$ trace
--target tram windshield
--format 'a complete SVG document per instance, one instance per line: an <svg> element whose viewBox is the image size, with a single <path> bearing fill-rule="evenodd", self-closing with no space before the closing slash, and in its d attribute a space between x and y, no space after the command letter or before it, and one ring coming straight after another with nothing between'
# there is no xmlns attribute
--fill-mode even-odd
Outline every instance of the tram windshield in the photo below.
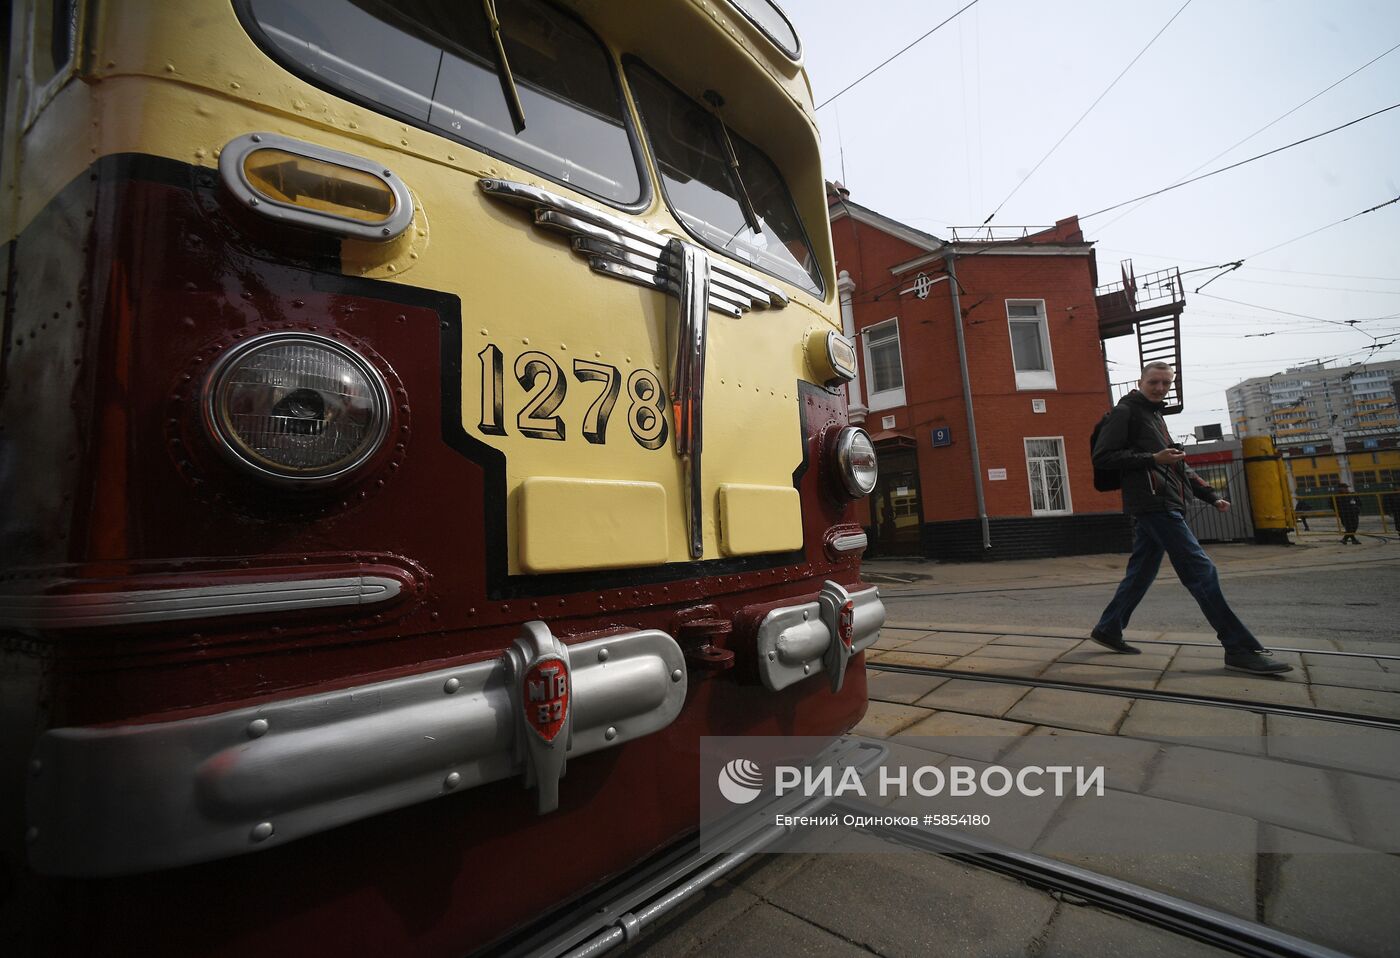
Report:
<svg viewBox="0 0 1400 958"><path fill-rule="evenodd" d="M775 165L765 154L739 136L726 131L716 115L637 62L631 62L626 71L659 170L667 200L687 230L707 244L820 296L822 289L820 271L789 192ZM739 191L746 191L762 230L756 231L748 224ZM739 183L731 170L725 140L727 135L737 160Z"/></svg>
<svg viewBox="0 0 1400 958"><path fill-rule="evenodd" d="M615 204L633 204L644 198L636 155L624 118L619 86L604 47L583 25L539 0L515 0L498 4L501 37L513 83L507 83L483 5L436 0L249 0L247 10L270 46L288 66L315 83L382 111L467 143ZM525 127L516 134L505 87L513 86L520 97Z"/></svg>

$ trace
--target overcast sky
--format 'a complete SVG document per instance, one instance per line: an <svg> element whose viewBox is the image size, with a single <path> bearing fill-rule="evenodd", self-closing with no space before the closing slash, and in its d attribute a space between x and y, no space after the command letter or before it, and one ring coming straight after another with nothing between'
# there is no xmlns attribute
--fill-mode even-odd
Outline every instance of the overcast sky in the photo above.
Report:
<svg viewBox="0 0 1400 958"><path fill-rule="evenodd" d="M1400 344L1372 352L1368 347L1400 338L1400 202L1267 252L1270 248L1400 196L1400 108L1131 207L1091 216L1095 211L1339 126L1400 102L1400 48L1400 2L1391 0L1192 0L1024 0L978 0L970 9L818 111L827 177L844 181L855 202L944 238L952 226L976 226L1000 206L992 224L1044 226L1076 213L1096 246L1101 284L1118 279L1120 259L1131 259L1138 275L1173 266L1184 271L1245 258L1245 265L1194 293L1215 271L1187 273L1182 372L1186 406L1171 425L1178 434L1204 423L1229 424L1223 390L1237 382L1321 358L1333 365L1400 358ZM798 30L818 105L967 4L968 0L779 0ZM1136 379L1136 341L1128 336L1109 342L1110 380ZM1127 67L1126 73L1042 164L1043 158ZM1314 100L1244 142L1238 143L1321 92ZM1381 58L1325 93L1325 89L1377 57Z"/></svg>

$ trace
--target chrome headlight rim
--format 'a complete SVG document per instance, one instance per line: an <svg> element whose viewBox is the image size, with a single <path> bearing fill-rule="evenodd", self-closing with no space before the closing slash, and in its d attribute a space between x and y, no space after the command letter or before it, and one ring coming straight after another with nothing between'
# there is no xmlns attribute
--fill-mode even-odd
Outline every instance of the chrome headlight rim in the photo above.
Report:
<svg viewBox="0 0 1400 958"><path fill-rule="evenodd" d="M393 416L389 388L384 376L365 356L351 346L322 334L293 330L284 330L253 336L227 349L215 362L205 380L200 408L206 435L224 458L254 478L289 489L310 489L336 484L362 468L384 448ZM268 346L298 343L328 350L346 360L363 375L370 388L376 412L374 429L354 454L320 469L296 470L282 469L254 454L229 426L219 407L220 395L227 376L239 361Z"/></svg>
<svg viewBox="0 0 1400 958"><path fill-rule="evenodd" d="M874 445L867 431L860 427L846 426L839 434L833 448L833 456L842 489L851 499L859 499L869 495L874 489L878 481L878 465L872 470L868 487L863 486L855 473L851 459L852 449L857 440L863 437L873 456L875 452Z"/></svg>

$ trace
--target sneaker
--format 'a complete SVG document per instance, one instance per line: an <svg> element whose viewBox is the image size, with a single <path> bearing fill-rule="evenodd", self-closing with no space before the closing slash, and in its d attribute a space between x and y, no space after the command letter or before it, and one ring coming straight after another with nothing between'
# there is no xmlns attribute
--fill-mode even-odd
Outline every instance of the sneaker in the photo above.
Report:
<svg viewBox="0 0 1400 958"><path fill-rule="evenodd" d="M1141 650L1126 643L1121 637L1111 638L1095 629L1090 632L1090 639L1096 643L1115 653L1132 655L1140 654Z"/></svg>
<svg viewBox="0 0 1400 958"><path fill-rule="evenodd" d="M1225 669L1255 674L1279 674L1292 671L1292 667L1287 664L1273 661L1259 652L1248 651L1236 653L1227 653L1225 657Z"/></svg>

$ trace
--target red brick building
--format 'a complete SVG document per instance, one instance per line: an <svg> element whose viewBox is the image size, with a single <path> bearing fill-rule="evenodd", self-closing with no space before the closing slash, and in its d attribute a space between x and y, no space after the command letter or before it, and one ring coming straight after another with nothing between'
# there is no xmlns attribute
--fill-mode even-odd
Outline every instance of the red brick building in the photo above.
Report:
<svg viewBox="0 0 1400 958"><path fill-rule="evenodd" d="M920 555L951 560L1017 558L1127 550L1131 536L1118 494L1095 491L1088 446L1091 429L1111 404L1095 300L1096 257L1073 216L1045 230L1005 240L943 240L859 206L842 191L832 193L831 215L845 330L856 342L860 375L848 386L853 422L863 419L880 455L880 483L865 505L871 555Z"/></svg>

